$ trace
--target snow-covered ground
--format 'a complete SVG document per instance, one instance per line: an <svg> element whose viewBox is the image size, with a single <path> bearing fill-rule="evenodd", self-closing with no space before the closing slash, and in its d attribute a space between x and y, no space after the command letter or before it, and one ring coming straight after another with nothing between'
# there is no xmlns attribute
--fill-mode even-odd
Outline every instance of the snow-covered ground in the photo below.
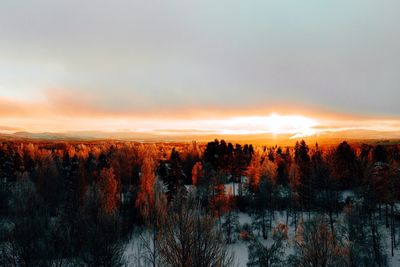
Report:
<svg viewBox="0 0 400 267"><path fill-rule="evenodd" d="M391 256L391 248L390 229L384 226L380 229L383 236L384 240L385 238L386 251L388 258L388 262L389 266L395 267L400 266L400 248L398 247L394 249L394 257ZM245 267L248 261L248 254L247 243L240 240L237 240L234 244L230 245L235 255L237 264L241 267L243 266ZM285 244L286 245L285 252L286 257L294 253L293 242L295 235L295 229L294 225L290 225L291 219L289 219L288 234L288 239ZM281 212L275 212L275 220L272 225L274 227L279 223L286 223L286 212L285 211ZM246 223L251 224L251 218L248 214L244 213L239 213L239 222L242 227ZM268 246L272 244L272 240L270 237L268 240L263 242L263 244L267 244ZM304 214L304 219L308 218L308 214Z"/></svg>
<svg viewBox="0 0 400 267"><path fill-rule="evenodd" d="M247 246L248 246L247 242L238 239L235 243L230 245L233 253L234 253L237 265L241 267L246 265L248 261L248 250ZM285 242L285 256L289 256L289 255L293 254L293 249L291 240L293 240L295 236L295 231L294 227L289 227L288 238ZM286 212L275 212L275 220L272 224L272 227L274 227L280 223L286 224ZM245 223L251 225L253 219L246 213L239 213L239 222L242 227ZM271 237L267 240L263 240L260 236L260 241L265 245L270 246L273 241Z"/></svg>
<svg viewBox="0 0 400 267"><path fill-rule="evenodd" d="M128 266L138 266L138 256L143 249L143 245L138 234L137 233L127 245L124 255L127 262L128 262ZM238 237L234 243L229 246L235 257L236 266L243 267L247 267L248 257L248 243ZM398 246L394 251L394 257L391 256L390 243L390 231L391 230L382 225L381 231L385 240L389 266L400 266L400 250ZM289 218L288 234L288 238L285 242L285 258L294 253L293 242L295 235L295 226L290 224L293 219ZM280 223L286 224L286 211L277 212L274 213L274 220L271 227L274 227ZM238 216L239 223L241 229L246 224L252 225L252 218L246 213L239 213ZM260 241L264 244L271 245L273 241L271 237L264 241L260 236ZM304 220L308 219L308 213L303 213ZM142 265L144 259L141 259Z"/></svg>
<svg viewBox="0 0 400 267"><path fill-rule="evenodd" d="M391 266L395 267L400 266L400 249L398 245L398 247L394 249L394 255L392 258L391 253L391 243L390 232L390 228L386 228L384 225L381 229L381 233L382 232L384 236L383 237L385 240L386 249L388 257L388 262L390 267Z"/></svg>

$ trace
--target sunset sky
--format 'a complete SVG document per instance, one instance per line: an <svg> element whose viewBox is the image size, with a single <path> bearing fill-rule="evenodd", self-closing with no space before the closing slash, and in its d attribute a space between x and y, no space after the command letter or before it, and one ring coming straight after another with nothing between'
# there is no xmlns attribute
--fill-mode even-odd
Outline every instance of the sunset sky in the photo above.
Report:
<svg viewBox="0 0 400 267"><path fill-rule="evenodd" d="M357 130L400 131L400 1L352 0L266 1L204 0L200 1L178 0L158 1L33 1L3 0L0 4L0 132L9 133L19 131L44 132L89 131L114 131L155 132L163 134L192 133L203 134L237 134L288 133L295 137L318 134L325 131Z"/></svg>

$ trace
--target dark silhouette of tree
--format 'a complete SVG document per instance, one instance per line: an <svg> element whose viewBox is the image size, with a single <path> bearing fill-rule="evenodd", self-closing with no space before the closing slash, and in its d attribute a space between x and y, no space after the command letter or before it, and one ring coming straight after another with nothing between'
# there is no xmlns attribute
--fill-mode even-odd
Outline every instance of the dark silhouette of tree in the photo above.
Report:
<svg viewBox="0 0 400 267"><path fill-rule="evenodd" d="M169 164L168 173L166 180L164 180L168 187L168 191L169 199L172 199L172 196L176 194L178 187L183 184L183 182L185 179L182 168L182 163L179 152L175 150L175 148L174 147L171 151L170 157L168 163Z"/></svg>
<svg viewBox="0 0 400 267"><path fill-rule="evenodd" d="M89 153L89 154L85 162L85 169L84 167L85 175L85 179L86 181L89 185L93 185L95 179L97 167L97 163L95 155L93 153Z"/></svg>
<svg viewBox="0 0 400 267"><path fill-rule="evenodd" d="M56 165L53 159L51 154L46 154L39 161L33 176L33 178L36 182L38 192L43 198L45 202L49 207L52 213L54 215L56 210L61 203L62 199L63 192L63 181L62 181Z"/></svg>
<svg viewBox="0 0 400 267"><path fill-rule="evenodd" d="M316 145L316 149L311 158L311 178L315 200L315 204L318 207L319 211L327 214L329 218L330 227L332 232L334 232L334 225L333 216L334 212L338 209L337 205L338 201L337 185L335 180L332 179L330 166L321 151ZM329 160L329 154L328 157Z"/></svg>
<svg viewBox="0 0 400 267"><path fill-rule="evenodd" d="M239 226L239 223L238 216L235 210L234 201L232 194L230 193L227 198L227 210L224 216L224 220L222 224L222 229L225 236L226 243L228 244L235 243L236 240L234 235Z"/></svg>
<svg viewBox="0 0 400 267"><path fill-rule="evenodd" d="M287 186L289 182L288 171L288 164L285 159L281 154L278 154L276 158L275 157L275 161L277 164L277 184L285 186Z"/></svg>
<svg viewBox="0 0 400 267"><path fill-rule="evenodd" d="M80 260L87 266L97 267L98 266L124 266L122 258L124 246L120 236L120 219L115 211L108 211L107 208L108 204L106 198L99 188L91 187L88 192L83 205L79 213L79 236L81 247L80 245L79 256Z"/></svg>
<svg viewBox="0 0 400 267"><path fill-rule="evenodd" d="M44 266L49 257L47 234L50 222L50 217L47 213L45 204L40 196L36 192L35 187L31 181L25 179L17 183L14 188L12 203L12 208L14 213L13 220L14 227L11 234L10 249L7 254L9 266Z"/></svg>
<svg viewBox="0 0 400 267"><path fill-rule="evenodd" d="M311 177L311 168L309 152L309 148L303 139L301 142L296 142L294 153L294 159L298 167L299 175L299 184L298 191L303 208L304 207L309 210L311 209L312 199L314 195L312 182Z"/></svg>
<svg viewBox="0 0 400 267"><path fill-rule="evenodd" d="M213 142L209 142L207 145L203 155L203 160L211 165L214 169L215 170L217 170L219 166L218 167L219 159L219 152L218 150L219 146L219 142L217 139Z"/></svg>
<svg viewBox="0 0 400 267"><path fill-rule="evenodd" d="M276 231L273 236L273 240L271 245L265 245L256 238L251 236L250 241L248 246L249 256L248 255L249 260L247 264L248 267L275 267L284 266L285 263L284 258L284 239L288 237L284 233L280 231Z"/></svg>
<svg viewBox="0 0 400 267"><path fill-rule="evenodd" d="M376 162L381 162L386 163L388 160L388 154L384 146L380 145L376 145L372 153L373 157L373 161Z"/></svg>
<svg viewBox="0 0 400 267"><path fill-rule="evenodd" d="M97 170L100 171L104 169L104 168L106 169L110 168L110 161L108 155L106 153L102 152L99 157L98 161Z"/></svg>
<svg viewBox="0 0 400 267"><path fill-rule="evenodd" d="M348 226L348 238L350 246L350 262L351 266L387 266L386 260L386 256L383 250L382 237L378 229L375 221L368 212L368 207L363 203L360 204L356 203L353 204L349 203L345 209L347 228Z"/></svg>
<svg viewBox="0 0 400 267"><path fill-rule="evenodd" d="M268 228L270 221L271 217L268 217L268 211L271 211L272 187L272 182L266 178L268 177L263 176L261 178L259 186L255 192L252 205L254 214L253 219L253 227L259 231L264 239L268 239Z"/></svg>
<svg viewBox="0 0 400 267"><path fill-rule="evenodd" d="M359 184L359 178L360 174L359 171L359 166L355 152L353 148L345 141L339 144L334 153L332 161L333 171L333 175L337 180L342 189L349 189L353 187L357 184Z"/></svg>

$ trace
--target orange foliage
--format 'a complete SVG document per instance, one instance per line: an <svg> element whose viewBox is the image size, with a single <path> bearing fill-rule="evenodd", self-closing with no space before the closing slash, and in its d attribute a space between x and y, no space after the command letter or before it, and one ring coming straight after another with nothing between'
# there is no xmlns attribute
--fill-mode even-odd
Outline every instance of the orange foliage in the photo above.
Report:
<svg viewBox="0 0 400 267"><path fill-rule="evenodd" d="M280 236L285 240L289 239L288 238L288 227L287 225L282 223L278 223L278 224L274 229L273 227L272 233L275 237L275 235Z"/></svg>
<svg viewBox="0 0 400 267"><path fill-rule="evenodd" d="M100 174L100 178L98 184L99 187L103 195L104 207L106 211L106 212L111 213L116 209L118 197L117 199L118 185L118 183L115 176L114 172L112 168L107 168L109 169L104 168L101 172Z"/></svg>
<svg viewBox="0 0 400 267"><path fill-rule="evenodd" d="M254 154L252 158L252 160L248 168L246 175L248 177L249 187L254 191L256 191L258 189L260 181L261 171L260 157L258 154Z"/></svg>
<svg viewBox="0 0 400 267"><path fill-rule="evenodd" d="M215 217L219 217L225 213L233 209L234 200L231 189L227 192L225 192L225 188L224 184L219 184L214 186L216 194L215 195L212 199L211 201L211 205L212 209L214 212Z"/></svg>
<svg viewBox="0 0 400 267"><path fill-rule="evenodd" d="M155 202L154 197L154 185L155 181L154 168L154 160L150 157L145 157L141 168L140 185L140 190L137 197L136 202L136 206L140 211L143 217L147 219L150 215L150 211L153 206Z"/></svg>
<svg viewBox="0 0 400 267"><path fill-rule="evenodd" d="M193 185L197 185L198 180L204 175L203 171L203 167L201 163L202 162L198 162L193 166L192 173L192 183Z"/></svg>

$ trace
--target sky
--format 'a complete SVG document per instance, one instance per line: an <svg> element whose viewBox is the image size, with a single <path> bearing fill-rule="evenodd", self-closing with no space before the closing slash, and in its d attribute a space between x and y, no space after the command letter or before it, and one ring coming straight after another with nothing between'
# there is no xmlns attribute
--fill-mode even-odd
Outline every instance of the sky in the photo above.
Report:
<svg viewBox="0 0 400 267"><path fill-rule="evenodd" d="M237 1L233 0L103 1L96 0L78 1L36 1L2 0L0 4L0 132L27 131L39 132L50 131L157 131L167 133L186 130L211 133L291 133L295 136L314 134L325 130L354 129L400 130L400 15L400 2L396 0L377 1L373 0L317 0Z"/></svg>

